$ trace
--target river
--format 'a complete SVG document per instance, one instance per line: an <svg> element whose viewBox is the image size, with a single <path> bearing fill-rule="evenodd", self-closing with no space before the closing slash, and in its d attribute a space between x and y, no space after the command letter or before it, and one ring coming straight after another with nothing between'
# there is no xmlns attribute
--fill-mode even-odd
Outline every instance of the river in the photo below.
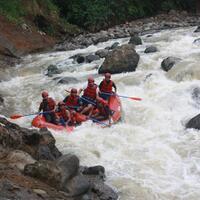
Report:
<svg viewBox="0 0 200 200"><path fill-rule="evenodd" d="M199 113L200 101L191 94L195 88L200 88L200 70L199 66L200 56L200 47L192 42L199 37L199 33L193 33L195 27L181 29L167 30L154 34L150 38L146 35L142 36L143 45L137 46L136 50L140 55L140 60L136 72L111 75L118 88L118 94L142 98L142 102L122 98L123 114L123 121L109 128L102 128L89 122L79 126L71 135L64 132L51 131L55 137L58 148L64 153L75 153L80 159L81 165L103 165L106 169L107 183L113 187L119 194L121 200L195 200L200 199L200 135L199 131L191 129L186 130L184 125L190 119ZM5 100L5 105L0 108L2 115L9 116L14 113L26 114L37 112L41 98L41 91L45 89L49 91L50 95L58 101L64 98L66 94L65 90L74 87L79 88L85 86L88 75L93 75L98 84L104 76L97 74L97 67L102 63L104 59L88 64L76 64L69 57L78 53L91 53L111 45L117 41L124 45L130 38L124 38L101 43L96 46L91 46L86 49L31 55L24 58L22 64L16 67L0 71L7 80L1 82L0 92ZM59 84L51 77L45 76L46 70L49 64L55 64L65 72L54 77L66 76L78 78L77 84ZM170 55L183 59L167 73L160 68L162 60ZM15 120L19 125L30 128L33 117L29 116ZM160 51L150 54L145 54L144 51L147 45L155 45Z"/></svg>

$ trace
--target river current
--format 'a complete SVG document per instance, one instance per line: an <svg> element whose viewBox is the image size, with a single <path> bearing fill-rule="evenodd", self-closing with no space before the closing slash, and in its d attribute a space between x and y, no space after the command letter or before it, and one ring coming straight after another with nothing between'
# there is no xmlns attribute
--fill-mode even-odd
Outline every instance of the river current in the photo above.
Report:
<svg viewBox="0 0 200 200"><path fill-rule="evenodd" d="M185 123L194 116L198 114L200 109L200 98L192 96L194 88L200 88L200 45L192 43L199 37L199 33L193 33L195 27L181 29L167 30L154 34L150 37L146 35L142 36L143 45L137 46L136 50L140 55L139 64L135 72L111 75L118 88L118 94L142 98L142 101L135 101L121 98L123 109L123 121L109 128L102 128L89 122L80 126L71 134L53 131L58 148L64 153L75 153L80 159L80 165L103 165L106 169L107 183L119 192L120 200L200 200L200 132L192 129L185 129ZM104 76L97 74L97 69L104 59L87 64L76 64L70 57L78 53L91 53L111 45L116 41L123 45L128 42L130 38L124 38L101 43L96 46L91 46L86 49L31 55L24 58L22 64L17 67L0 71L5 80L1 82L0 92L5 100L4 106L0 107L1 114L8 117L14 113L27 114L37 112L41 97L41 91L45 89L49 91L50 95L58 101L63 99L67 94L64 90L73 87L80 88L86 85L87 76L93 75L98 84ZM168 56L173 56L183 59L168 72L164 72L161 68L161 61ZM46 70L50 64L56 64L64 73L51 77L45 76ZM73 84L57 84L58 80L53 78L63 76L74 77L79 80ZM21 126L31 128L31 122L33 116L12 120ZM145 54L144 50L149 44L157 47L159 51L155 53Z"/></svg>

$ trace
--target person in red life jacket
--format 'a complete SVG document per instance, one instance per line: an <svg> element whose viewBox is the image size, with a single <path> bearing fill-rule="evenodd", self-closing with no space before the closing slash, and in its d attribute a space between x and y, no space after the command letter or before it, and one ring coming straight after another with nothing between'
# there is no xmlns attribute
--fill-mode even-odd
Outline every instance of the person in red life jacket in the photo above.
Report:
<svg viewBox="0 0 200 200"><path fill-rule="evenodd" d="M71 120L70 111L66 109L65 104L64 102L60 101L58 104L58 106L56 111L59 118L59 122L64 126L68 125L72 125L70 124Z"/></svg>
<svg viewBox="0 0 200 200"><path fill-rule="evenodd" d="M97 99L96 103L97 101L96 107L98 111L93 115L92 114L92 118L94 118L100 121L102 120L106 120L109 119L109 126L111 123L111 113L109 107L108 102L102 98L98 97L97 98Z"/></svg>
<svg viewBox="0 0 200 200"><path fill-rule="evenodd" d="M107 100L108 100L110 96L111 95L108 95L113 93L112 88L114 88L114 91L116 94L117 88L115 84L111 79L111 75L110 73L106 73L105 76L105 77L101 83L99 85L99 96L104 99Z"/></svg>
<svg viewBox="0 0 200 200"><path fill-rule="evenodd" d="M81 114L85 114L89 116L90 117L94 108L96 105L96 97L98 96L97 93L98 95L97 89L98 91L98 86L96 85L93 77L89 77L88 80L88 84L86 88L84 89L80 89L79 93L81 93L83 90L83 94L81 98L80 96L83 106L83 110L82 108Z"/></svg>
<svg viewBox="0 0 200 200"><path fill-rule="evenodd" d="M43 113L44 118L45 116L46 121L54 124L57 124L55 112L56 104L54 100L50 97L49 96L48 92L47 91L43 91L42 93L42 97L43 99L41 103L40 102L39 110L37 111L41 112L42 111L46 113Z"/></svg>
<svg viewBox="0 0 200 200"><path fill-rule="evenodd" d="M70 95L66 96L64 100L62 101L66 104L64 105L70 109L70 110L79 111L82 104L82 103L79 96L78 95L77 89L73 88L72 88L70 92Z"/></svg>

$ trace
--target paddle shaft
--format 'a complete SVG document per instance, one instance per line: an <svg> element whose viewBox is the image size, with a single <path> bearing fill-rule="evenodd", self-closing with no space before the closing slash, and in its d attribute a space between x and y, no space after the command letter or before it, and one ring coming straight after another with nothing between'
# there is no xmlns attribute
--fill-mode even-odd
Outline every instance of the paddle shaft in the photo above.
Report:
<svg viewBox="0 0 200 200"><path fill-rule="evenodd" d="M121 95L120 95L113 93L100 92L100 93L111 96L116 96L120 97L125 98L136 100L143 100L140 98L136 97L132 97Z"/></svg>

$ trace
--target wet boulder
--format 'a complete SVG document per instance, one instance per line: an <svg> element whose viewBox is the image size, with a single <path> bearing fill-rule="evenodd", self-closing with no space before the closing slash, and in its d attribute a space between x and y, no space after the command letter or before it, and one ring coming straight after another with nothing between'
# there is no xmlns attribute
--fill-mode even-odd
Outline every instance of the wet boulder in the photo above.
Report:
<svg viewBox="0 0 200 200"><path fill-rule="evenodd" d="M99 56L101 58L103 58L107 56L109 52L109 50L107 49L102 49L95 52L95 54Z"/></svg>
<svg viewBox="0 0 200 200"><path fill-rule="evenodd" d="M195 30L194 32L196 33L200 32L200 26L198 26Z"/></svg>
<svg viewBox="0 0 200 200"><path fill-rule="evenodd" d="M90 63L96 60L99 60L101 58L97 55L94 55L93 54L86 56L85 59L87 63Z"/></svg>
<svg viewBox="0 0 200 200"><path fill-rule="evenodd" d="M34 178L36 178L56 188L59 188L61 180L61 173L60 169L56 166L56 164L50 161L49 161L43 160L45 161L40 161L33 164L29 164L24 167L24 174L30 176Z"/></svg>
<svg viewBox="0 0 200 200"><path fill-rule="evenodd" d="M100 74L104 73L109 72L113 74L125 72L128 72L135 71L139 61L140 56L136 53L135 48L135 46L131 44L126 44L117 48L110 52L109 52L100 68L99 67L99 72Z"/></svg>
<svg viewBox="0 0 200 200"><path fill-rule="evenodd" d="M54 76L53 75L62 73L62 70L58 69L59 68L55 65L49 65L47 69L47 74L46 75L50 77Z"/></svg>
<svg viewBox="0 0 200 200"><path fill-rule="evenodd" d="M167 58L163 60L161 64L161 68L165 71L169 71L175 64L181 60L180 58L172 57L167 57Z"/></svg>
<svg viewBox="0 0 200 200"><path fill-rule="evenodd" d="M56 163L56 164L60 169L62 173L61 187L64 187L69 180L70 179L76 175L78 171L79 167L79 158L78 160L77 156L70 154L66 154L68 155L64 155L57 160Z"/></svg>
<svg viewBox="0 0 200 200"><path fill-rule="evenodd" d="M111 47L110 48L110 49L114 49L118 47L119 46L119 42L114 42L116 43L113 43Z"/></svg>
<svg viewBox="0 0 200 200"><path fill-rule="evenodd" d="M103 166L97 165L98 166L87 167L83 167L81 171L82 171L82 174L87 175L94 175L98 177L103 180L105 179L105 168Z"/></svg>
<svg viewBox="0 0 200 200"><path fill-rule="evenodd" d="M192 92L192 98L195 100L199 100L200 98L200 88L198 87L197 87L193 89Z"/></svg>
<svg viewBox="0 0 200 200"><path fill-rule="evenodd" d="M0 94L0 105L3 105L4 101L3 95Z"/></svg>
<svg viewBox="0 0 200 200"><path fill-rule="evenodd" d="M194 40L193 43L197 45L200 45L200 38L198 38Z"/></svg>
<svg viewBox="0 0 200 200"><path fill-rule="evenodd" d="M77 83L78 80L76 78L72 77L62 77L64 78L60 78L60 80L56 83L61 84L66 84Z"/></svg>
<svg viewBox="0 0 200 200"><path fill-rule="evenodd" d="M85 55L81 54L77 54L75 55L70 57L70 59L72 59L79 64L86 62L85 61Z"/></svg>
<svg viewBox="0 0 200 200"><path fill-rule="evenodd" d="M132 35L129 41L129 44L140 45L142 45L142 41L140 37L136 34L134 35Z"/></svg>
<svg viewBox="0 0 200 200"><path fill-rule="evenodd" d="M87 178L81 175L77 175L79 176L76 176L71 179L64 185L63 186L62 190L66 192L67 192L68 196L72 197L77 196L83 195L83 194L87 193L90 188L90 184Z"/></svg>
<svg viewBox="0 0 200 200"><path fill-rule="evenodd" d="M146 48L144 52L145 53L153 53L158 51L157 47L154 46L150 46Z"/></svg>
<svg viewBox="0 0 200 200"><path fill-rule="evenodd" d="M192 128L200 130L200 114L198 114L198 115L189 120L186 125L186 128Z"/></svg>

